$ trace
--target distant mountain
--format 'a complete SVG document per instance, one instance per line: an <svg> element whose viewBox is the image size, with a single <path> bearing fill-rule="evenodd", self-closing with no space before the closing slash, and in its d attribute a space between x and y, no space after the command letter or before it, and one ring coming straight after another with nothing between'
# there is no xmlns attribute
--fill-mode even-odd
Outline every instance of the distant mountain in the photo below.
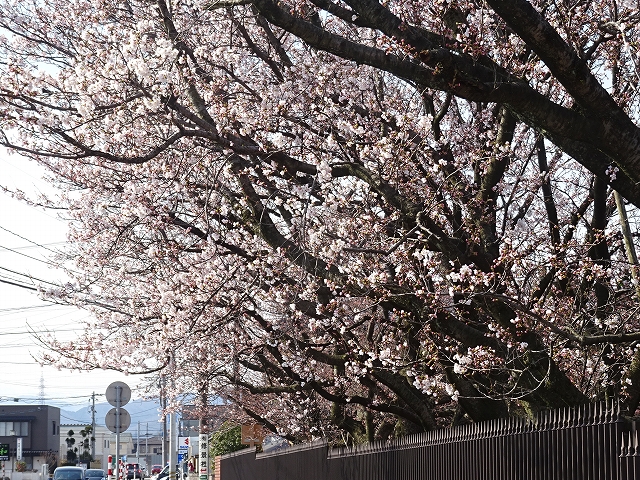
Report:
<svg viewBox="0 0 640 480"><path fill-rule="evenodd" d="M144 435L147 431L151 434L156 434L160 432L162 424L160 421L159 411L160 405L158 400L133 400L123 407L131 415L131 424L129 431L136 432L138 422L140 422L140 433ZM74 411L61 408L61 424L91 424L91 414L90 407L83 407ZM105 425L104 420L107 413L113 406L105 402L95 404L96 414L95 416L97 425Z"/></svg>

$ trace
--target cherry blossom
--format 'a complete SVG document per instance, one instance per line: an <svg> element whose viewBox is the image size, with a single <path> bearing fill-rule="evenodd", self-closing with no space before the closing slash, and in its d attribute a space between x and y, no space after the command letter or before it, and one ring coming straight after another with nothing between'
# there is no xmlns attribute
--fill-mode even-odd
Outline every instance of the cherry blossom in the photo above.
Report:
<svg viewBox="0 0 640 480"><path fill-rule="evenodd" d="M546 2L519 0L471 1L270 0L40 1L0 0L0 105L2 145L45 166L60 195L37 202L61 209L70 223L68 251L57 260L68 269L69 283L41 291L49 299L90 311L83 335L71 342L40 338L50 349L40 360L73 369L111 369L148 376L151 395L161 379L174 409L182 395L224 400L242 415L296 442L322 436L346 443L364 441L614 397L634 414L640 401L640 371L637 264L632 255L640 198L640 133L638 129L638 14L632 2L575 2L547 8Z"/></svg>

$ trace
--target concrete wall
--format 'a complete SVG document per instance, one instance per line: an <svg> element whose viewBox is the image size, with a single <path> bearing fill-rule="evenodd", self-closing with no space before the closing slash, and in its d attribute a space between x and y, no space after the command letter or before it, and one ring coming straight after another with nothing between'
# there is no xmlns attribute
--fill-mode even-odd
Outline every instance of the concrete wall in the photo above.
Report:
<svg viewBox="0 0 640 480"><path fill-rule="evenodd" d="M5 478L12 480L48 480L43 478L41 472L5 472ZM1 472L0 475L1 478Z"/></svg>

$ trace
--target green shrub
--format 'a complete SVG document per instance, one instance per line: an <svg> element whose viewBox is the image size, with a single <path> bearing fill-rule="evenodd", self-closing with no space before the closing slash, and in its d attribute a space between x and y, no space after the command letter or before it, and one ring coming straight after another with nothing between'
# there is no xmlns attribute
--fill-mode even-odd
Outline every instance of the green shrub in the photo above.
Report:
<svg viewBox="0 0 640 480"><path fill-rule="evenodd" d="M218 431L213 434L210 441L210 456L213 457L234 452L247 447L248 446L241 443L241 426L230 422L225 422Z"/></svg>

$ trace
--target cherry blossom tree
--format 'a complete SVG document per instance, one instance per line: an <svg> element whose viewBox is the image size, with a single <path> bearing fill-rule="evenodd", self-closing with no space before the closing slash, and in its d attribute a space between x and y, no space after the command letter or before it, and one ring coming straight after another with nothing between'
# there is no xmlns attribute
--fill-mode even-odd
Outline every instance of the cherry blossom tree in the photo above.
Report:
<svg viewBox="0 0 640 480"><path fill-rule="evenodd" d="M72 342L43 338L52 351L41 360L70 368L106 368L167 378L171 396L190 391L221 398L246 416L294 441L324 436L348 442L381 439L453 424L518 415L605 398L618 399L632 415L640 402L640 333L634 230L640 198L640 131L638 127L639 7L632 1L466 0L342 0L127 0L117 3L100 0L0 0L2 145L46 166L61 195L41 202L63 209L69 219L72 246L63 259L72 280L61 288L42 290L46 297L92 311L84 335Z"/></svg>

